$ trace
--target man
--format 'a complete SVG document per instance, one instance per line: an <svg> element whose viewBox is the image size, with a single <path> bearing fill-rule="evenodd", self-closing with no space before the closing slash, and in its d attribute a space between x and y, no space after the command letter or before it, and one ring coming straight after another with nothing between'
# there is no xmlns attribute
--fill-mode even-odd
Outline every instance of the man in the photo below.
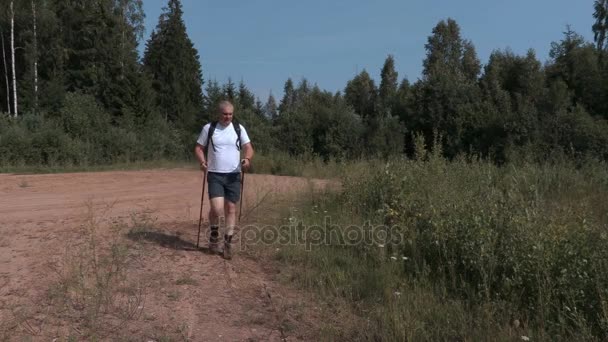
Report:
<svg viewBox="0 0 608 342"><path fill-rule="evenodd" d="M225 223L224 246L223 252L226 259L232 259L232 241L236 220L236 210L240 195L240 179L241 167L245 170L249 169L254 152L253 148L245 128L239 124L240 130L240 139L238 135L238 127L236 131L233 124L234 106L228 101L224 101L219 104L219 120L215 123L209 123L204 126L199 136L195 149L195 154L200 164L200 168L203 172L207 171L208 189L210 208L209 216L211 232L209 243L209 250L219 254L219 227ZM244 156L241 160L241 149ZM207 148L207 156L203 153Z"/></svg>

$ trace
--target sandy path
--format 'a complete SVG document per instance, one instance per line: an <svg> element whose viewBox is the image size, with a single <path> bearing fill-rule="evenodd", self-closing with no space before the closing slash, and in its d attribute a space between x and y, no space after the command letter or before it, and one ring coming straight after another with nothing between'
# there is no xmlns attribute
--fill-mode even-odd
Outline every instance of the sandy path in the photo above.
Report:
<svg viewBox="0 0 608 342"><path fill-rule="evenodd" d="M133 340L155 340L163 336L181 336L181 340L202 341L223 341L292 340L307 337L296 331L286 332L283 327L291 315L285 307L299 308L293 315L302 316L302 304L310 300L277 284L264 263L242 256L228 262L217 256L194 251L200 201L201 172L177 169L168 170L83 173L39 175L0 174L0 322L4 322L5 335L17 339L26 335L34 336L34 340L50 340L54 337L64 336L69 327L53 325L40 318L45 309L38 301L55 275L52 270L64 254L67 242L78 238L80 227L87 218L88 206L106 219L102 226L107 228L108 222L127 218L134 213L146 212L154 219L161 238L146 243L148 250L137 273L149 279L151 292L147 295L143 317L139 323L130 326ZM247 174L243 212L257 205L264 196L269 194L258 210L270 210L263 205L277 196L323 187L326 183L298 178ZM27 324L19 324L16 310L29 307L38 320L32 319ZM183 278L189 279L190 284L175 286ZM109 231L102 231L101 236L110 237ZM253 215L246 219L251 223ZM307 324L301 321L295 325Z"/></svg>

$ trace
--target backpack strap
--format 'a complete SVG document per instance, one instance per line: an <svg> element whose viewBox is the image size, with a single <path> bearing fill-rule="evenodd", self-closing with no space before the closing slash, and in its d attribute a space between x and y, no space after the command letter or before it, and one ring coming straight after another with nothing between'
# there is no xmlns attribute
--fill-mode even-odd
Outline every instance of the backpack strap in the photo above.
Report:
<svg viewBox="0 0 608 342"><path fill-rule="evenodd" d="M208 149L210 145L213 147L213 151L216 152L216 149L213 143L212 137L216 128L218 121L214 121L210 123L210 125L208 133L207 140L206 144L204 148L205 157L207 157L208 153ZM239 123L235 120L233 119L232 123L235 131L237 135L236 146L238 151L242 150L241 149L241 127Z"/></svg>
<svg viewBox="0 0 608 342"><path fill-rule="evenodd" d="M232 122L233 127L237 135L236 146L238 151L242 150L241 149L241 128L240 124L237 120L233 119Z"/></svg>
<svg viewBox="0 0 608 342"><path fill-rule="evenodd" d="M215 147L213 144L212 137L218 123L217 121L214 121L210 123L206 144L204 147L204 153L206 158L208 154L209 145L211 144L215 153L216 150Z"/></svg>

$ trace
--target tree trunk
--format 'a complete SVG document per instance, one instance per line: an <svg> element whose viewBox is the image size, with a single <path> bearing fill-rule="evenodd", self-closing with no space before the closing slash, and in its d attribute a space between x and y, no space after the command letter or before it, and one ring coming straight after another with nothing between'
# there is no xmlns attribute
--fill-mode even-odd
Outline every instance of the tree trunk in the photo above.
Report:
<svg viewBox="0 0 608 342"><path fill-rule="evenodd" d="M12 66L12 70L13 92L13 96L14 104L13 102L14 116L15 118L18 117L18 111L17 88L16 80L15 61L15 56L14 33L14 2L15 1L11 0L10 6L11 18L11 44Z"/></svg>
<svg viewBox="0 0 608 342"><path fill-rule="evenodd" d="M2 46L3 62L4 68L4 72L6 84L7 109L9 115L11 114L11 110L10 91L10 87L8 75L8 70L7 65L5 47L4 34L5 33L0 31L0 38Z"/></svg>
<svg viewBox="0 0 608 342"><path fill-rule="evenodd" d="M38 66L37 31L37 24L36 9L34 0L32 0L31 3L32 7L33 21L33 37L34 59L34 109L36 113L38 110Z"/></svg>

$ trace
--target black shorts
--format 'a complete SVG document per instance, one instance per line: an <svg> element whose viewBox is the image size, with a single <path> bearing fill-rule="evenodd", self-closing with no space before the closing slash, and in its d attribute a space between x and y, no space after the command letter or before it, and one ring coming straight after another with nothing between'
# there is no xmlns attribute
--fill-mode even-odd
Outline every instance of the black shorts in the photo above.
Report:
<svg viewBox="0 0 608 342"><path fill-rule="evenodd" d="M208 172L207 181L208 179L208 189L209 199L219 197L223 197L233 203L237 203L240 198L240 191L241 187L240 180L240 173L224 173Z"/></svg>

